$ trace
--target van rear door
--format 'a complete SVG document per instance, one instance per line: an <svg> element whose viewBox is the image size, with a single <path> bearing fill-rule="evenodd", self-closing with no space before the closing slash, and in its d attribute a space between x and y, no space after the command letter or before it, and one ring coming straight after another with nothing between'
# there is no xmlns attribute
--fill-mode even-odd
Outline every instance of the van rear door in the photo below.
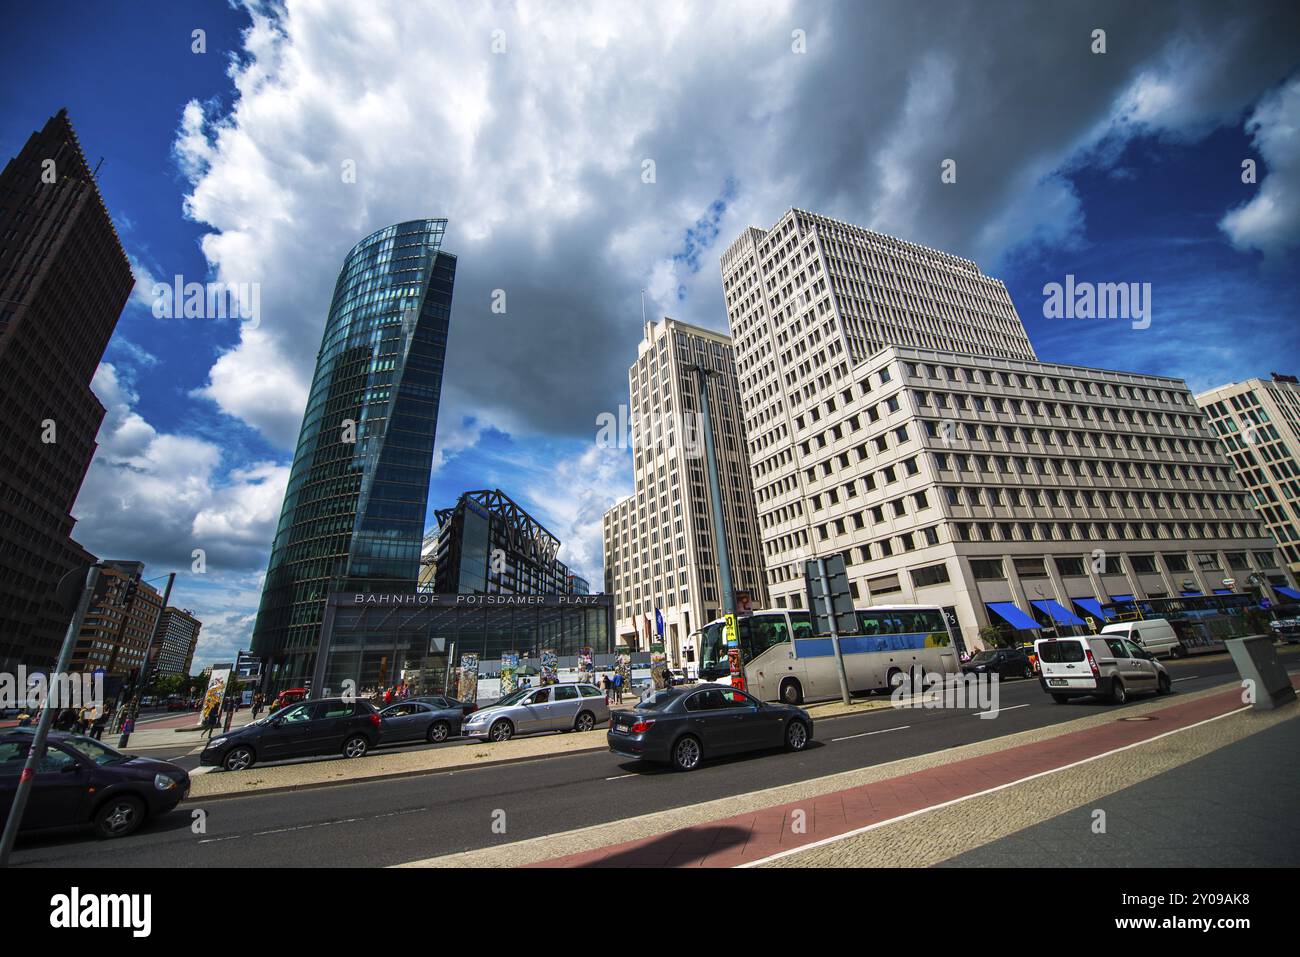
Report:
<svg viewBox="0 0 1300 957"><path fill-rule="evenodd" d="M1078 638L1041 639L1036 642L1035 647L1039 660L1042 679L1049 690L1092 690L1097 688L1097 682L1088 659L1086 640Z"/></svg>

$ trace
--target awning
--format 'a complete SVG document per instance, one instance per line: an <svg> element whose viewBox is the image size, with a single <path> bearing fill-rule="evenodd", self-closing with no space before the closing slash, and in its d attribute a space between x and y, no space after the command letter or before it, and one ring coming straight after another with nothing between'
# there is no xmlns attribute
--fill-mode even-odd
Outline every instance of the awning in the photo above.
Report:
<svg viewBox="0 0 1300 957"><path fill-rule="evenodd" d="M1126 602L1134 602L1134 596L1130 594L1125 594L1123 595L1112 595L1111 598L1113 602L1121 603Z"/></svg>
<svg viewBox="0 0 1300 957"><path fill-rule="evenodd" d="M1280 586L1273 586L1275 591L1278 593L1294 600L1300 600L1300 591L1288 587Z"/></svg>
<svg viewBox="0 0 1300 957"><path fill-rule="evenodd" d="M1045 600L1035 600L1031 603L1040 610L1049 615L1052 620L1059 624L1074 625L1084 625L1083 620L1054 600L1047 599Z"/></svg>
<svg viewBox="0 0 1300 957"><path fill-rule="evenodd" d="M1108 616L1103 610L1100 601L1094 598L1072 598L1073 602L1084 609L1092 615L1103 620L1109 620L1111 616Z"/></svg>
<svg viewBox="0 0 1300 957"><path fill-rule="evenodd" d="M1011 602L995 602L993 603L986 603L988 608L1001 617L1015 629L1038 630L1042 628L1032 617L1028 615Z"/></svg>
<svg viewBox="0 0 1300 957"><path fill-rule="evenodd" d="M1215 595L1228 595L1233 594L1233 591L1230 589L1215 589L1214 592Z"/></svg>
<svg viewBox="0 0 1300 957"><path fill-rule="evenodd" d="M1184 591L1180 594L1184 597L1199 597L1203 594L1199 591Z"/></svg>

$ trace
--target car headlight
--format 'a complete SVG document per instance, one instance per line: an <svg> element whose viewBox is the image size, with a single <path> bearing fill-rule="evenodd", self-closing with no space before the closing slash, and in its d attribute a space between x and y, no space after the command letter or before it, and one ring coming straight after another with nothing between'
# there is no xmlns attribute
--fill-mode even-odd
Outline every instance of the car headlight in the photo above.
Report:
<svg viewBox="0 0 1300 957"><path fill-rule="evenodd" d="M166 791L174 789L178 786L177 782L171 777L165 774L159 773L154 777L154 784L157 789L161 791Z"/></svg>
<svg viewBox="0 0 1300 957"><path fill-rule="evenodd" d="M207 747L212 748L218 747L224 744L228 740L224 737L222 737L214 740L210 741Z"/></svg>

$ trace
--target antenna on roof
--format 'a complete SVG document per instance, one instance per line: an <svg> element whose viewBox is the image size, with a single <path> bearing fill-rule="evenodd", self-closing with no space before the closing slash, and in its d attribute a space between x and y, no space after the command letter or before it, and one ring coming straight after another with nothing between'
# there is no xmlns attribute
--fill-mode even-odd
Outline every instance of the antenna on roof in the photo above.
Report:
<svg viewBox="0 0 1300 957"><path fill-rule="evenodd" d="M640 291L641 301L641 309L643 326L646 324L645 309L644 295L645 291L643 287Z"/></svg>
<svg viewBox="0 0 1300 957"><path fill-rule="evenodd" d="M97 179L99 170L102 165L104 161L104 157L101 156L92 174L92 178Z"/></svg>

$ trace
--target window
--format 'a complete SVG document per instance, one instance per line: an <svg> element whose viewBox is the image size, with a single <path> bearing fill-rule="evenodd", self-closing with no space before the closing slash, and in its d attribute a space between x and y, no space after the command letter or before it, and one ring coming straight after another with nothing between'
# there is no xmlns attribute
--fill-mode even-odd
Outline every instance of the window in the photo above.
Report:
<svg viewBox="0 0 1300 957"><path fill-rule="evenodd" d="M1067 576L1080 577L1085 575L1084 563L1082 559L1077 557L1057 557L1055 560L1059 573L1063 576Z"/></svg>
<svg viewBox="0 0 1300 957"><path fill-rule="evenodd" d="M1141 573L1153 573L1157 571L1153 555L1132 555L1130 558L1132 570Z"/></svg>
<svg viewBox="0 0 1300 957"><path fill-rule="evenodd" d="M535 705L547 703L551 701L551 689L546 688L537 690L531 698L522 703Z"/></svg>
<svg viewBox="0 0 1300 957"><path fill-rule="evenodd" d="M1033 579L1047 577L1044 560L1040 558L1015 558L1014 563L1016 572L1019 577Z"/></svg>
<svg viewBox="0 0 1300 957"><path fill-rule="evenodd" d="M945 563L938 564L916 569L910 572L914 587L918 588L943 583L950 582L950 577Z"/></svg>
<svg viewBox="0 0 1300 957"><path fill-rule="evenodd" d="M582 697L601 697L602 695L599 689L588 685L580 685L579 688Z"/></svg>
<svg viewBox="0 0 1300 957"><path fill-rule="evenodd" d="M975 580L1005 580L1005 574L1001 559L976 559L970 561L972 575Z"/></svg>

